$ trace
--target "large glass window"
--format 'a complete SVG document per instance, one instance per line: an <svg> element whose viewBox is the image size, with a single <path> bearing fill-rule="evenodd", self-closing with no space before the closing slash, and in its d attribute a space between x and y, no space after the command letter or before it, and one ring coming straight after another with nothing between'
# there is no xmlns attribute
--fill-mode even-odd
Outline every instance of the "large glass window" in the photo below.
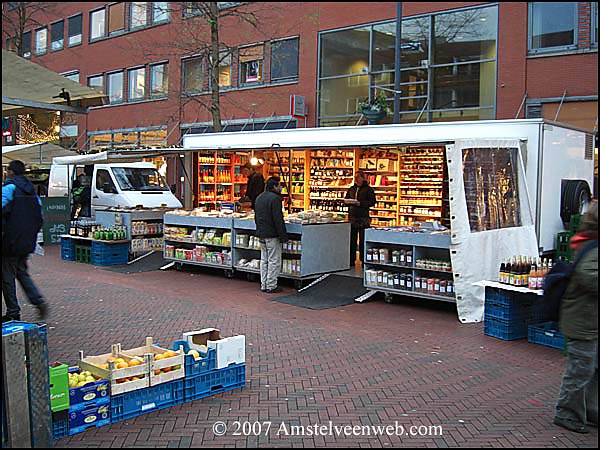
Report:
<svg viewBox="0 0 600 450"><path fill-rule="evenodd" d="M116 103L120 103L124 101L123 92L123 83L124 85L123 73L122 71L114 73L107 74L107 93L111 104Z"/></svg>
<svg viewBox="0 0 600 450"><path fill-rule="evenodd" d="M469 148L462 151L464 188L471 232L478 232L504 228L521 226L520 205L518 181L518 148Z"/></svg>
<svg viewBox="0 0 600 450"><path fill-rule="evenodd" d="M271 42L271 81L298 79L298 52L299 38L292 38L294 39L289 39Z"/></svg>
<svg viewBox="0 0 600 450"><path fill-rule="evenodd" d="M232 83L232 56L231 52L224 52L220 54L219 69L219 87L231 87Z"/></svg>
<svg viewBox="0 0 600 450"><path fill-rule="evenodd" d="M140 100L145 98L145 68L140 68L128 70L128 100L131 101Z"/></svg>
<svg viewBox="0 0 600 450"><path fill-rule="evenodd" d="M31 57L31 52L32 34L31 32L27 32L23 34L23 35L21 47L21 54L24 58L28 58Z"/></svg>
<svg viewBox="0 0 600 450"><path fill-rule="evenodd" d="M203 90L204 78L202 58L193 58L183 61L183 89L184 93L188 93L199 92Z"/></svg>
<svg viewBox="0 0 600 450"><path fill-rule="evenodd" d="M598 44L598 2L592 2L592 26L591 41L592 45L597 46Z"/></svg>
<svg viewBox="0 0 600 450"><path fill-rule="evenodd" d="M51 50L53 51L60 50L64 48L64 21L62 20L52 24L51 27Z"/></svg>
<svg viewBox="0 0 600 450"><path fill-rule="evenodd" d="M106 13L105 9L101 9L90 13L90 40L98 39L105 36L105 25Z"/></svg>
<svg viewBox="0 0 600 450"><path fill-rule="evenodd" d="M151 97L157 97L166 96L168 93L168 66L167 62L162 64L156 64L150 66L150 71Z"/></svg>
<svg viewBox="0 0 600 450"><path fill-rule="evenodd" d="M103 93L104 93L104 79L103 75L98 75L94 76L88 77L88 86L97 90Z"/></svg>
<svg viewBox="0 0 600 450"><path fill-rule="evenodd" d="M325 77L343 75L360 74L368 72L369 68L369 57L370 27L363 27L355 29L323 34L321 38L321 77Z"/></svg>
<svg viewBox="0 0 600 450"><path fill-rule="evenodd" d="M47 28L43 28L35 31L35 55L42 55L46 53L47 49L47 40L48 32Z"/></svg>
<svg viewBox="0 0 600 450"><path fill-rule="evenodd" d="M577 14L578 2L531 2L529 5L529 50L533 53L549 50L567 50L576 48L577 40Z"/></svg>
<svg viewBox="0 0 600 450"><path fill-rule="evenodd" d="M113 167L113 173L122 191L168 191L169 189L165 181L159 173L157 169L151 168L135 168Z"/></svg>
<svg viewBox="0 0 600 450"><path fill-rule="evenodd" d="M240 75L240 81L242 84L253 83L258 83L263 81L263 69L264 47L262 44L257 46L245 47L239 49Z"/></svg>
<svg viewBox="0 0 600 450"><path fill-rule="evenodd" d="M131 2L131 8L130 29L140 28L147 24L147 2Z"/></svg>
<svg viewBox="0 0 600 450"><path fill-rule="evenodd" d="M110 5L109 10L109 35L117 34L125 31L125 2L121 2Z"/></svg>
<svg viewBox="0 0 600 450"><path fill-rule="evenodd" d="M82 40L82 16L81 14L68 18L68 46L72 46L81 44Z"/></svg>
<svg viewBox="0 0 600 450"><path fill-rule="evenodd" d="M169 20L169 15L168 2L152 2L152 20L154 24L158 23L165 22Z"/></svg>

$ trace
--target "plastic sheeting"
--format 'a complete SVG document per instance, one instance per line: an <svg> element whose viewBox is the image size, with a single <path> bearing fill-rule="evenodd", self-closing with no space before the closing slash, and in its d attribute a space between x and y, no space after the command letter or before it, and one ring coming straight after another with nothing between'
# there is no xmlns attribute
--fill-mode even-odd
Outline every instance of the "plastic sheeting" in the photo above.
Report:
<svg viewBox="0 0 600 450"><path fill-rule="evenodd" d="M497 280L499 267L503 259L519 255L531 257L538 257L537 241L529 201L529 194L527 189L520 144L518 140L457 140L454 145L448 145L446 154L448 166L451 227L451 239L450 254L454 273L456 302L459 320L464 323L483 321L485 294L485 288L481 286L474 286L473 283L484 280ZM472 231L469 212L488 204L498 206L490 193L496 190L496 186L492 186L483 181L477 181L476 192L483 195L486 199L476 198L470 191L468 200L465 188L463 156L470 151L509 151L513 148L512 154L517 156L513 162L518 166L518 170L512 172L512 180L516 181L517 194L513 196L511 205L520 211L503 211L508 215L519 218L520 225L496 229L487 229L483 231ZM490 170L506 172L506 167L496 167L492 165ZM471 186L475 180L469 179L466 184ZM485 173L485 168L479 168L481 173ZM498 159L506 161L506 157ZM497 208L487 208L492 211Z"/></svg>

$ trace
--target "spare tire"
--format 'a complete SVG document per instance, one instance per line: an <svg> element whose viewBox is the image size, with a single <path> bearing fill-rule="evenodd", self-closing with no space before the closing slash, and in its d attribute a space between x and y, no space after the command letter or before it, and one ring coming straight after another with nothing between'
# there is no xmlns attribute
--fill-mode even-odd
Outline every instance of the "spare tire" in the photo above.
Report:
<svg viewBox="0 0 600 450"><path fill-rule="evenodd" d="M568 229L571 217L572 214L582 214L586 206L591 200L591 191L588 183L584 180L562 180L561 205L561 218L566 229Z"/></svg>

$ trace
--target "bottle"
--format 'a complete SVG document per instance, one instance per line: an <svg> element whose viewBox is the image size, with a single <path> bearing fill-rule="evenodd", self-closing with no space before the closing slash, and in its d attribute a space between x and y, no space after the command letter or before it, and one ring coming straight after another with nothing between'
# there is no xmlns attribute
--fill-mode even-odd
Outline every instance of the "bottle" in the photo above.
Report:
<svg viewBox="0 0 600 450"><path fill-rule="evenodd" d="M503 259L501 263L499 271L498 280L500 283L504 283L506 267L505 260Z"/></svg>
<svg viewBox="0 0 600 450"><path fill-rule="evenodd" d="M512 271L512 266L510 258L507 258L506 266L505 268L505 272L504 283L506 284L510 284L510 275Z"/></svg>
<svg viewBox="0 0 600 450"><path fill-rule="evenodd" d="M520 256L518 257L517 268L515 272L514 282L515 280L514 286L518 287L522 286L522 282L523 266L522 257Z"/></svg>
<svg viewBox="0 0 600 450"><path fill-rule="evenodd" d="M523 288L524 287L528 287L529 283L529 274L531 270L531 261L530 257L526 257L525 260L522 283Z"/></svg>
<svg viewBox="0 0 600 450"><path fill-rule="evenodd" d="M537 266L535 260L532 259L532 263L531 263L529 275L528 280L528 288L533 290L536 289L537 281Z"/></svg>
<svg viewBox="0 0 600 450"><path fill-rule="evenodd" d="M515 257L512 257L511 262L509 276L509 283L507 284L514 285L515 285L515 272L517 267Z"/></svg>

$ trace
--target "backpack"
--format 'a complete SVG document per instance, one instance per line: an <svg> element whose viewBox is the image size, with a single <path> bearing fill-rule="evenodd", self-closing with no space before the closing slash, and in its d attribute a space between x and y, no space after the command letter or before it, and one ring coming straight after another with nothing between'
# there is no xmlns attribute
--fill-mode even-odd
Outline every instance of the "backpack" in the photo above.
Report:
<svg viewBox="0 0 600 450"><path fill-rule="evenodd" d="M559 316L560 304L561 300L565 293L569 283L572 274L576 266L583 257L590 251L598 246L598 242L595 241L584 246L573 263L569 263L561 260L557 261L552 268L544 278L543 285L543 303L545 319L549 321L558 322Z"/></svg>

